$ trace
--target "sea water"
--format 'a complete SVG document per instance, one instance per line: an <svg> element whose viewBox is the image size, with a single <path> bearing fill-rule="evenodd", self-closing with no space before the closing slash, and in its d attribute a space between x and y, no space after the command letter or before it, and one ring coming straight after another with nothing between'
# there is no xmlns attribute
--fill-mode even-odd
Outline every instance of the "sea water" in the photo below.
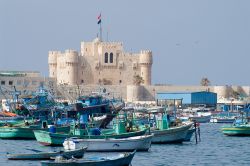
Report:
<svg viewBox="0 0 250 166"><path fill-rule="evenodd" d="M132 166L161 166L176 165L180 166L185 165L208 165L206 166L215 165L233 165L237 166L246 165L250 165L250 137L230 137L223 135L220 130L221 124L215 124L208 123L204 124L201 124L201 141L197 145L193 136L191 141L180 144L152 145L149 152L137 152L132 162ZM34 153L35 150L46 151L52 151L60 149L59 147L46 147L41 145L34 140L0 140L0 166L12 166L16 165L20 166L31 165L40 165L40 161L15 161L7 160L6 153ZM100 153L86 153L85 156L91 156L100 154ZM102 155L111 155L115 153L101 153Z"/></svg>

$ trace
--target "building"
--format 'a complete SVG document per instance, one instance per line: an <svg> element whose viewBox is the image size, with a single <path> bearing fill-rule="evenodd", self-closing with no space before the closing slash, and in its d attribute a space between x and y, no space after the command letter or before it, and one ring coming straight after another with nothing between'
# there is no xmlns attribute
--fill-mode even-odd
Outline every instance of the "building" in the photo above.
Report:
<svg viewBox="0 0 250 166"><path fill-rule="evenodd" d="M163 105L167 105L174 104L179 105L198 106L203 105L209 107L216 107L217 101L217 94L212 92L200 91L202 92L176 92L172 93L166 92L159 92L156 97L158 104Z"/></svg>
<svg viewBox="0 0 250 166"><path fill-rule="evenodd" d="M56 84L55 80L52 78L46 78L41 76L40 72L34 71L0 71L0 99L11 98L12 98L13 93L17 90L20 95L26 94L30 94L36 91L39 87L44 86L49 86L51 90Z"/></svg>
<svg viewBox="0 0 250 166"><path fill-rule="evenodd" d="M151 85L151 69L153 62L152 51L144 50L139 53L128 53L123 50L123 44L120 42L107 42L101 41L98 37L91 42L81 42L81 48L80 52L73 50L66 50L65 52L55 51L50 51L48 55L49 71L49 77L55 78L57 80L57 84L68 85L132 85L133 83L134 76L138 75L141 76L144 81L143 85Z"/></svg>

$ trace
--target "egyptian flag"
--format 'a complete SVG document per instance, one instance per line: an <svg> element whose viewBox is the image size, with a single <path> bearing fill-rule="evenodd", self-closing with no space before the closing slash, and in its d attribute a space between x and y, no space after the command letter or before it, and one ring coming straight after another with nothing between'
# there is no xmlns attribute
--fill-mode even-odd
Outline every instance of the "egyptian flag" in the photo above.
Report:
<svg viewBox="0 0 250 166"><path fill-rule="evenodd" d="M97 17L98 19L97 25L98 24L102 23L101 22L101 12L100 15Z"/></svg>

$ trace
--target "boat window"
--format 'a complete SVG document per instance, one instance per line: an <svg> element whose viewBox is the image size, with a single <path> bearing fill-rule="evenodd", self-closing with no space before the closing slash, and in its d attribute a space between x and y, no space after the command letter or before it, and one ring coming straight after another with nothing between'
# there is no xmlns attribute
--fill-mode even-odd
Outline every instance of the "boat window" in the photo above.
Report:
<svg viewBox="0 0 250 166"><path fill-rule="evenodd" d="M5 85L5 81L1 81L1 85Z"/></svg>

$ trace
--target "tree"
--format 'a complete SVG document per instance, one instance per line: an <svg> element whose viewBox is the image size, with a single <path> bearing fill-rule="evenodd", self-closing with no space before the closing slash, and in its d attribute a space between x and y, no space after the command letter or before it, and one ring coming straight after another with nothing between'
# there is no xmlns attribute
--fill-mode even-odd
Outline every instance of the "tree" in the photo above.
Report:
<svg viewBox="0 0 250 166"><path fill-rule="evenodd" d="M210 84L210 82L208 78L204 77L201 79L200 85L203 86L209 86Z"/></svg>
<svg viewBox="0 0 250 166"><path fill-rule="evenodd" d="M140 84L144 83L144 81L142 77L138 75L134 75L133 81L134 85L142 85Z"/></svg>
<svg viewBox="0 0 250 166"><path fill-rule="evenodd" d="M112 85L112 81L107 79L103 78L102 83L103 81L103 85Z"/></svg>

